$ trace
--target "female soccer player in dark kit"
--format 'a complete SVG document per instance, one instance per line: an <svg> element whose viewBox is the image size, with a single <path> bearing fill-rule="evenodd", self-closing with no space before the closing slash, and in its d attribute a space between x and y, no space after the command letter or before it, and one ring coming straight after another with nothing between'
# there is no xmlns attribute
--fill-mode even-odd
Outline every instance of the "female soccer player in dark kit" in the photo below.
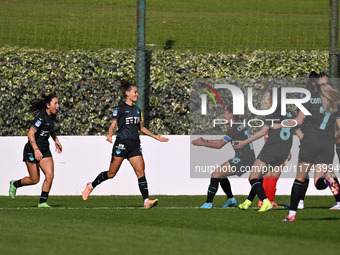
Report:
<svg viewBox="0 0 340 255"><path fill-rule="evenodd" d="M116 126L118 125L118 129L116 139L113 147L111 161L108 171L101 172L94 180L94 181L87 184L85 189L82 194L83 200L87 200L90 194L97 185L108 179L112 179L117 173L124 159L128 159L135 172L138 179L138 185L144 201L144 208L152 208L158 204L158 199L152 200L149 199L149 195L147 181L145 175L145 166L140 143L139 131L161 142L167 142L168 139L160 135L155 135L142 125L141 111L138 107L134 105L138 98L138 90L136 86L123 80L121 84L125 101L114 109L112 121L106 137L108 142L112 143L112 137Z"/></svg>
<svg viewBox="0 0 340 255"><path fill-rule="evenodd" d="M297 208L301 194L303 190L303 184L310 170L314 169L314 181L315 187L319 190L330 188L336 200L336 205L330 209L337 209L340 205L339 181L332 171L332 166L334 155L334 145L337 137L339 139L339 132L334 138L334 128L335 124L340 128L340 111L339 113L340 92L327 84L322 83L316 85L317 91L311 94L311 99L303 105L312 115L305 115L301 110L294 122L290 121L285 125L303 124L303 128L304 136L301 142L299 156L296 178L293 184L291 195L290 208L289 215L282 221L294 221L296 216Z"/></svg>
<svg viewBox="0 0 340 255"><path fill-rule="evenodd" d="M208 209L213 208L212 202L218 189L219 184L220 184L228 199L222 208L227 208L237 206L238 202L233 195L228 177L228 176L235 175L241 176L252 166L255 160L255 156L252 142L241 149L235 149L235 156L222 164L221 166L213 171L211 175L210 184L208 188L206 202L199 208ZM230 141L233 147L234 148L235 140L245 140L251 136L247 128L241 123L237 123L239 120L239 115L233 115L233 105L229 105L224 109L223 118L229 122L226 123L235 123L230 125L230 127L223 138L216 140L208 140L200 137L192 141L192 144L196 146L204 146L210 148L220 149Z"/></svg>
<svg viewBox="0 0 340 255"><path fill-rule="evenodd" d="M23 155L23 160L26 164L29 176L16 181L14 180L10 181L9 196L14 200L17 189L23 186L33 185L38 183L40 179L40 168L46 176L42 186L42 191L39 204L38 205L39 208L44 208L51 207L46 203L51 188L54 175L54 164L48 141L49 137L51 136L55 142L56 153L62 153L62 147L57 137L54 129L56 117L59 107L59 103L57 97L54 95L49 95L40 100L34 100L29 108L29 112L36 113L35 119L33 121L28 133L28 143L25 145Z"/></svg>

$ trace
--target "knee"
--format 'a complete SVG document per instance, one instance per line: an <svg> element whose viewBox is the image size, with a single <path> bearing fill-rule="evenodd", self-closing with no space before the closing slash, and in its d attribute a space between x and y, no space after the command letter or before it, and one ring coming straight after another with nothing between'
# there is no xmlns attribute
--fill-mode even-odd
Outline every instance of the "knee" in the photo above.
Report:
<svg viewBox="0 0 340 255"><path fill-rule="evenodd" d="M51 182L52 182L54 178L54 174L52 173L53 174L49 174L45 176L45 180Z"/></svg>
<svg viewBox="0 0 340 255"><path fill-rule="evenodd" d="M30 177L31 182L32 184L36 184L40 181L40 177L38 176L34 176L36 177Z"/></svg>
<svg viewBox="0 0 340 255"><path fill-rule="evenodd" d="M112 172L108 171L107 174L108 178L111 179L116 175L116 172Z"/></svg>

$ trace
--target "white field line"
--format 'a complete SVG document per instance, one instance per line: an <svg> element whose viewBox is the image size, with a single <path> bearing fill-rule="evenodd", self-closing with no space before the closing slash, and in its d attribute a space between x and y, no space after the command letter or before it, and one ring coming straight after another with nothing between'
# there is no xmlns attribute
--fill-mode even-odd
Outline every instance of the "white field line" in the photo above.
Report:
<svg viewBox="0 0 340 255"><path fill-rule="evenodd" d="M30 207L26 207L6 208L0 208L0 211L11 210L135 210L146 209L142 207L74 207L70 208L66 207L53 207L53 206L50 208L46 208ZM164 209L168 210L175 209L175 210L182 209L199 209L199 207L158 207L154 208L151 208L157 210ZM229 208L213 208L213 210L217 209L226 210L234 209L238 209L238 207L233 207ZM249 207L249 209L260 209L257 207ZM278 209L283 209L281 208L276 208L273 210Z"/></svg>

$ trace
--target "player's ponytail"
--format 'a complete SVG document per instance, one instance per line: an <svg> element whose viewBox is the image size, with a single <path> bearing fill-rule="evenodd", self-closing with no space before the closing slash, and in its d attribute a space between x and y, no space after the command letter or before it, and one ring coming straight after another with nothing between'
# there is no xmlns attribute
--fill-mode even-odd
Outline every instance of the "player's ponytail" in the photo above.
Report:
<svg viewBox="0 0 340 255"><path fill-rule="evenodd" d="M133 84L128 81L124 80L121 81L122 95L124 100L126 97L126 92L130 91L131 90L133 86L137 86Z"/></svg>
<svg viewBox="0 0 340 255"><path fill-rule="evenodd" d="M340 101L340 92L331 86L327 84L317 84L317 87L320 93L322 101L324 112L325 113L330 112L334 113L334 112L338 111L338 104Z"/></svg>
<svg viewBox="0 0 340 255"><path fill-rule="evenodd" d="M311 92L315 92L315 87L317 83L317 81L319 77L319 75L314 71L312 71L309 76L307 83L307 89Z"/></svg>
<svg viewBox="0 0 340 255"><path fill-rule="evenodd" d="M55 95L44 95L43 94L42 99L35 99L32 101L30 106L28 112L33 114L38 112L42 110L43 109L47 109L47 108L46 104L50 104L53 98L57 98L56 97Z"/></svg>

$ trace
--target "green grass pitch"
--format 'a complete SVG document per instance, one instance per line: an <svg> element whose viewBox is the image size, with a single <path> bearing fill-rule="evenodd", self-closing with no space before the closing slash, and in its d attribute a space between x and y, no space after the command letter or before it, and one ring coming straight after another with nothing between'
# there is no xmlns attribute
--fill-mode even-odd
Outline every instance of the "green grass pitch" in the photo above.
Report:
<svg viewBox="0 0 340 255"><path fill-rule="evenodd" d="M175 41L173 49L203 52L235 52L235 50L256 49L266 49L274 51L289 50L327 50L329 37L329 1L321 0L227 0L192 0L188 1L178 0L147 0L146 5L146 44L152 44L161 49L167 40ZM49 50L62 50L79 49L96 50L106 48L136 48L136 0L2 0L0 11L0 46L13 46L33 48L43 48Z"/></svg>
<svg viewBox="0 0 340 255"><path fill-rule="evenodd" d="M39 197L19 196L15 200L2 196L0 200L0 217L1 221L0 236L1 254L147 254L329 254L338 254L340 247L339 239L340 211L332 211L328 209L335 202L331 196L307 196L304 210L299 210L296 222L284 222L280 221L287 215L288 210L283 208L260 214L255 207L246 211L242 211L236 208L228 209L218 209L225 201L225 197L217 196L214 202L216 208L209 210L197 209L205 201L205 196L157 196L160 201L158 206L148 210L141 207L142 202L140 196L92 196L85 202L78 196L50 196L49 203L54 207L49 209L40 209L36 207ZM276 196L276 202L281 203L289 201L289 196ZM243 201L246 196L235 196L239 201Z"/></svg>

